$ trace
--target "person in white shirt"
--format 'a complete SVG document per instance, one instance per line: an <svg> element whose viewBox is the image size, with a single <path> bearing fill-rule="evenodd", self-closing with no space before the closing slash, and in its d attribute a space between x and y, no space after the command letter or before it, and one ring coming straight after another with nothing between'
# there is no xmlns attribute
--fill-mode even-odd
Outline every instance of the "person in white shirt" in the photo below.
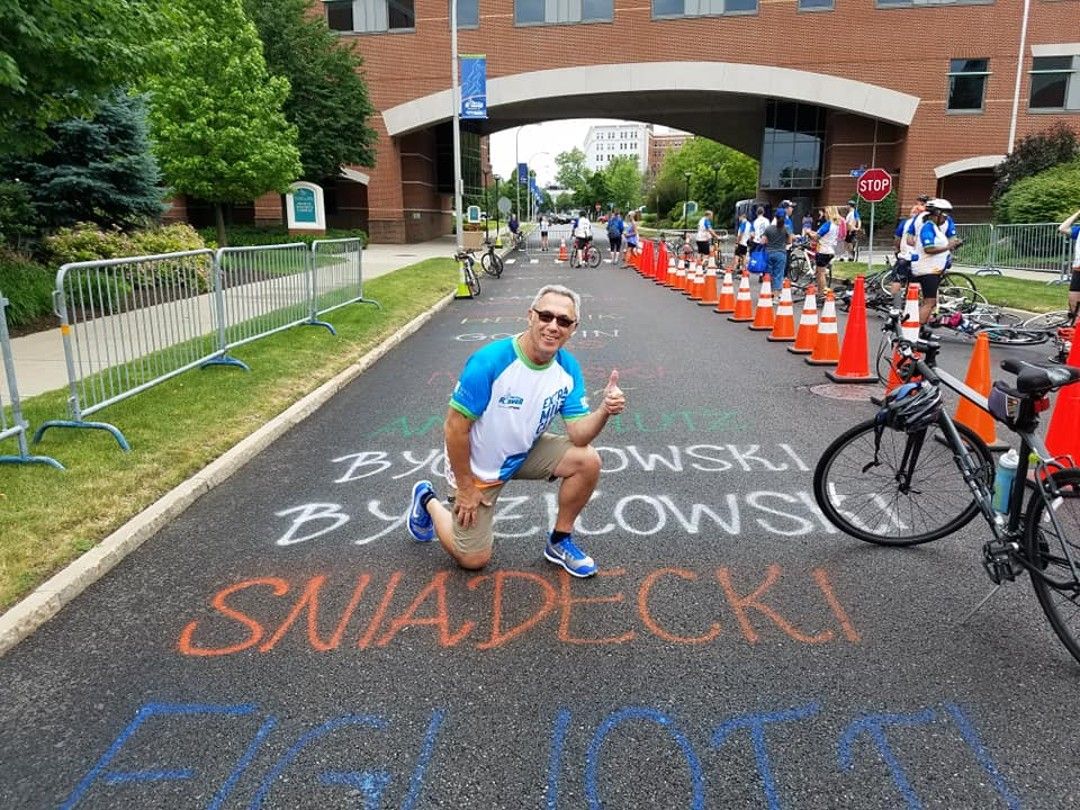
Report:
<svg viewBox="0 0 1080 810"><path fill-rule="evenodd" d="M861 231L861 219L858 211L856 198L849 200L849 208L845 217L845 224L846 234L844 240L846 247L846 261L855 261L855 252L859 231Z"/></svg>
<svg viewBox="0 0 1080 810"><path fill-rule="evenodd" d="M1071 263L1072 272L1070 282L1068 301L1068 308L1071 322L1075 320L1078 306L1080 306L1080 225L1075 224L1080 216L1079 210L1059 224L1059 232L1068 237L1073 243L1073 253Z"/></svg>
<svg viewBox="0 0 1080 810"><path fill-rule="evenodd" d="M540 219L540 237L541 251L548 251L548 234L550 222L546 214L543 214Z"/></svg>
<svg viewBox="0 0 1080 810"><path fill-rule="evenodd" d="M697 252L702 262L706 261L711 254L711 250L712 240L718 237L712 226L713 211L707 210L704 215L699 220L695 237L697 248Z"/></svg>
<svg viewBox="0 0 1080 810"><path fill-rule="evenodd" d="M762 244L764 235L765 228L769 227L770 221L765 215L764 207L758 207L756 211L756 217L752 224L753 226L753 242L756 244Z"/></svg>
<svg viewBox="0 0 1080 810"><path fill-rule="evenodd" d="M582 212L578 218L573 231L575 239L575 249L578 253L579 262L579 266L584 266L584 251L588 246L592 239L592 228L591 223L586 213Z"/></svg>
<svg viewBox="0 0 1080 810"><path fill-rule="evenodd" d="M920 307L920 324L925 324L936 307L938 288L951 252L963 242L959 238L947 236L946 229L952 206L948 200L937 198L927 202L925 214L921 215L922 222L918 232L919 254L917 260L913 262L912 272L913 280L919 283L922 289L923 301Z"/></svg>
<svg viewBox="0 0 1080 810"><path fill-rule="evenodd" d="M841 220L837 206L828 206L819 210L819 224L816 232L815 253L816 277L819 297L823 298L827 287L827 273L835 256L839 235L839 224Z"/></svg>
<svg viewBox="0 0 1080 810"><path fill-rule="evenodd" d="M739 215L739 219L736 232L735 261L734 273L738 274L746 265L750 239L753 232L753 227L745 213Z"/></svg>

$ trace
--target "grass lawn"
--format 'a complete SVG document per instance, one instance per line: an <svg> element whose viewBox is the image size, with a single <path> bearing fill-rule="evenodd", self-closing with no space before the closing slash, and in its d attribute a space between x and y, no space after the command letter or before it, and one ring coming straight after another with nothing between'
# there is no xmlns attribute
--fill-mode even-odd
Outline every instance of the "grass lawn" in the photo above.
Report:
<svg viewBox="0 0 1080 810"><path fill-rule="evenodd" d="M1047 285L1043 280L1013 278L1004 276L976 276L968 274L973 280L977 291L986 297L989 302L1004 307L1038 313L1065 309L1067 304L1068 285ZM852 279L857 275L866 273L867 265L861 262L833 262L833 278ZM1048 273L1047 280L1052 277Z"/></svg>
<svg viewBox="0 0 1080 810"><path fill-rule="evenodd" d="M35 465L0 465L0 610L8 607L75 558L282 411L350 365L456 287L456 264L449 258L422 262L364 283L364 296L381 302L381 310L365 303L343 307L325 317L338 331L337 338L320 328L297 327L240 347L231 353L251 366L251 373L222 366L188 372L93 415L120 428L132 446L132 453L122 453L113 438L104 431L51 429L31 451L59 459L67 468L66 473ZM23 400L23 412L32 429L46 420L66 416L66 389ZM3 452L16 452L14 439L6 441Z"/></svg>

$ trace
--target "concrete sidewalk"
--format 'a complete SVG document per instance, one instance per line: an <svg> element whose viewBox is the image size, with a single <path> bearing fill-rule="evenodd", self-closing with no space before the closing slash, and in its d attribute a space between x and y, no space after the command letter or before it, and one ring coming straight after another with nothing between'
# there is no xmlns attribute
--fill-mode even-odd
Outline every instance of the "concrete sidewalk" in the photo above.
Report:
<svg viewBox="0 0 1080 810"><path fill-rule="evenodd" d="M60 329L56 328L12 339L12 350L19 396L24 399L48 391L63 388L67 385L67 374ZM416 244L371 244L364 250L362 260L363 280L368 281L399 269L431 258L452 257L456 243L454 236L446 235L430 241ZM0 373L0 394L5 402L10 402L10 395L4 375Z"/></svg>

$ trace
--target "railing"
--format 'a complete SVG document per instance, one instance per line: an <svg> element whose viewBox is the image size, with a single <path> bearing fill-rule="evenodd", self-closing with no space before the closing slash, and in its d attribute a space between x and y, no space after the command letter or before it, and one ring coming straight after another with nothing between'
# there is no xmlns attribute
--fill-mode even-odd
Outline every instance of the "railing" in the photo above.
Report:
<svg viewBox="0 0 1080 810"><path fill-rule="evenodd" d="M58 469L64 469L63 465L52 457L30 455L26 436L27 422L23 419L6 316L6 311L9 301L0 294L0 356L4 370L10 401L10 406L6 404L0 391L0 441L12 438L16 439L19 454L0 454L0 464L29 463L47 464Z"/></svg>
<svg viewBox="0 0 1080 810"><path fill-rule="evenodd" d="M1008 225L978 224L957 224L957 234L966 242L953 253L954 266L971 267L979 274L1000 274L1004 270L1024 270L1056 275L1047 283L1060 283L1068 280L1070 269L1071 243L1058 229L1058 223L1036 223Z"/></svg>
<svg viewBox="0 0 1080 810"><path fill-rule="evenodd" d="M321 325L336 335L333 327L315 316L352 302L379 304L363 297L359 239L317 240L309 249L304 243L187 252L67 264L58 271L53 307L60 320L69 384L68 419L47 421L34 434L35 443L51 426L101 429L110 432L124 451L131 449L120 430L108 423L86 421L93 413L193 368L221 364L249 368L228 354L228 350L297 325Z"/></svg>

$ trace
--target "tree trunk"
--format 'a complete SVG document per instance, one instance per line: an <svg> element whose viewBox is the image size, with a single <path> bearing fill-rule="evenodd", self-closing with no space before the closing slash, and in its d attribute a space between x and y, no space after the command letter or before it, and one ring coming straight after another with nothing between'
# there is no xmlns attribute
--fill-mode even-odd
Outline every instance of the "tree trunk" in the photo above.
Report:
<svg viewBox="0 0 1080 810"><path fill-rule="evenodd" d="M227 240L223 212L223 204L215 201L214 205L215 223L216 227L218 247L223 247L227 246Z"/></svg>

